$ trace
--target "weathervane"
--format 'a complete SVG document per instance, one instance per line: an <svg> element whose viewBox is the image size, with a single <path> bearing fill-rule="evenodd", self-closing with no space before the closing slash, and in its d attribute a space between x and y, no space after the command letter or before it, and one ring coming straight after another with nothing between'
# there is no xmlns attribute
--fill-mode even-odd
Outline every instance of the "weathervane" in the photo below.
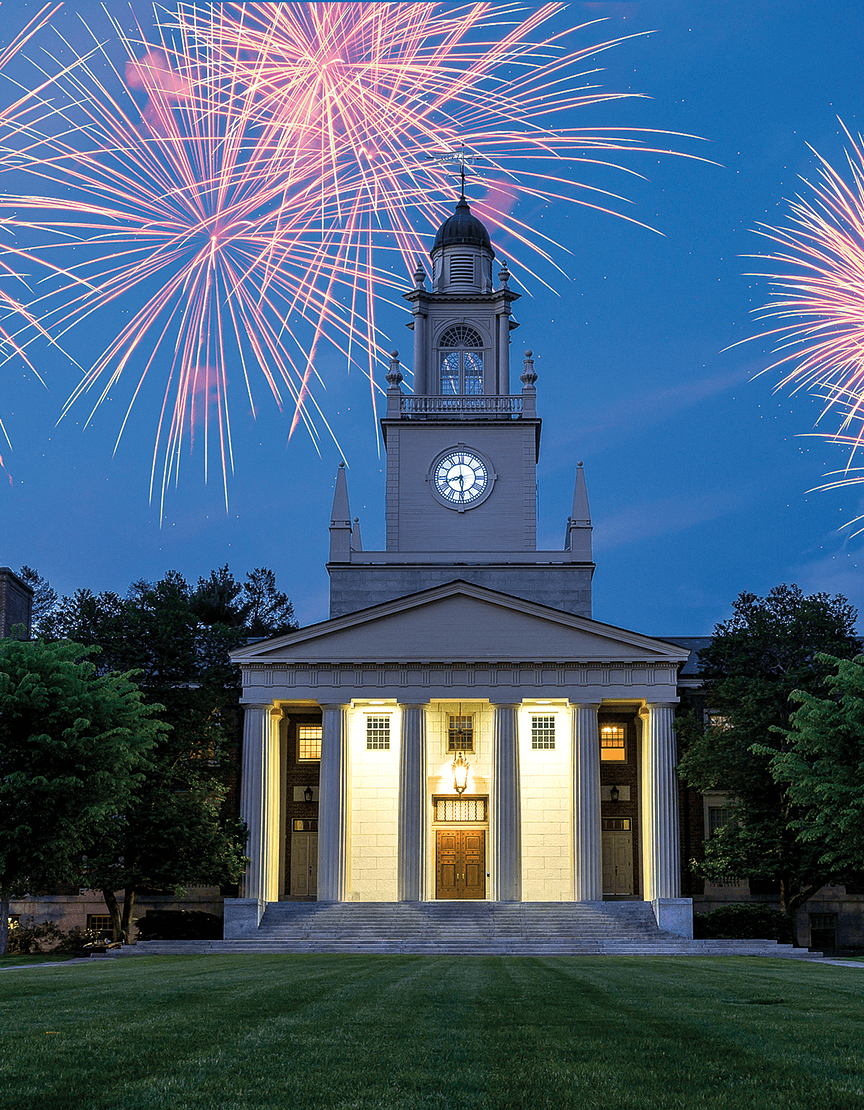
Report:
<svg viewBox="0 0 864 1110"><path fill-rule="evenodd" d="M474 165L478 155L471 150L467 150L463 141L459 150L438 151L425 156L443 166L452 165L458 165L461 181L461 198L465 198L466 165Z"/></svg>

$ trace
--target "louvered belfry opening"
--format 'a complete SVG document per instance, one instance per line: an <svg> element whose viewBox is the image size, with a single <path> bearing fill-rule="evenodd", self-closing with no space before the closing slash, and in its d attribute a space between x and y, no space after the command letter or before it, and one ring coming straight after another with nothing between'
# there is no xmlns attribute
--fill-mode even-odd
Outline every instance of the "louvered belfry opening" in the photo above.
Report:
<svg viewBox="0 0 864 1110"><path fill-rule="evenodd" d="M470 254L454 254L449 257L449 286L460 285L473 285L475 280L474 256Z"/></svg>

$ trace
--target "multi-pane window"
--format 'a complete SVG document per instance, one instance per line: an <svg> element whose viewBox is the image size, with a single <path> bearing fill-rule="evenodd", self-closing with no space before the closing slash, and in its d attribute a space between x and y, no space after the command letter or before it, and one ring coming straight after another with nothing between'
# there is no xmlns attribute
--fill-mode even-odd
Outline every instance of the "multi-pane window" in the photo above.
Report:
<svg viewBox="0 0 864 1110"><path fill-rule="evenodd" d="M366 721L366 744L367 750L390 750L390 716L367 716Z"/></svg>
<svg viewBox="0 0 864 1110"><path fill-rule="evenodd" d="M626 761L625 727L621 725L603 725L600 730L601 761Z"/></svg>
<svg viewBox="0 0 864 1110"><path fill-rule="evenodd" d="M708 711L706 715L707 724L712 728L726 730L731 727L731 722L727 716L721 713L713 711Z"/></svg>
<svg viewBox="0 0 864 1110"><path fill-rule="evenodd" d="M298 761L321 761L322 725L306 725L302 724L297 726Z"/></svg>
<svg viewBox="0 0 864 1110"><path fill-rule="evenodd" d="M555 750L555 718L553 714L546 716L532 716L531 739L532 750Z"/></svg>
<svg viewBox="0 0 864 1110"><path fill-rule="evenodd" d="M473 717L466 715L450 715L448 733L448 751L453 752L473 752L474 748L473 737Z"/></svg>
<svg viewBox="0 0 864 1110"><path fill-rule="evenodd" d="M111 919L109 914L87 914L86 921L86 926L87 930L101 935L112 931Z"/></svg>
<svg viewBox="0 0 864 1110"><path fill-rule="evenodd" d="M445 395L479 395L483 393L483 339L473 328L462 325L448 328L438 343L441 349L440 380L440 394Z"/></svg>
<svg viewBox="0 0 864 1110"><path fill-rule="evenodd" d="M727 805L714 806L710 805L707 808L707 835L709 839L720 829L734 820L734 811L732 807Z"/></svg>

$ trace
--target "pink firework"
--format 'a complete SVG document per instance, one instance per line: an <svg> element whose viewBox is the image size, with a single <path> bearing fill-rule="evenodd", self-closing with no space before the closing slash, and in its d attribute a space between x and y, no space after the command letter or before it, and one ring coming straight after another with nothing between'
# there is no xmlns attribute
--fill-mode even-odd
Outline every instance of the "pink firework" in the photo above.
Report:
<svg viewBox="0 0 864 1110"><path fill-rule="evenodd" d="M31 188L2 198L10 225L26 230L47 273L45 293L30 307L64 344L79 326L121 302L130 318L87 367L65 410L89 393L97 406L132 378L122 431L155 375L163 379L150 491L178 480L181 458L195 437L204 445L205 473L212 442L218 443L225 496L233 463L228 396L239 386L254 411L253 370L263 375L271 396L315 437L326 420L318 400L322 346L329 344L367 376L374 409L376 369L383 343L376 320L380 304L413 274L428 235L453 205L453 176L441 159L462 151L482 160L493 186L478 209L484 218L554 265L555 244L517 219L513 195L613 210L621 198L573 181L574 164L608 164L613 152L655 150L645 133L569 127L571 112L624 95L598 89L586 60L622 41L573 46L588 25L554 34L542 30L565 5L470 4L348 3L181 5L174 16L164 15L155 41L139 29L134 40L113 23L125 57L118 65L94 36L94 48L54 77L50 94L51 125L23 168Z"/></svg>
<svg viewBox="0 0 864 1110"><path fill-rule="evenodd" d="M803 179L809 194L789 201L789 223L781 227L761 225L759 233L776 245L771 254L756 256L772 264L772 269L757 276L768 277L774 295L759 316L777 324L766 333L774 337L777 359L763 372L782 371L777 389L806 390L824 402L820 422L834 415L838 422L835 430L820 433L825 439L850 449L849 464L840 477L820 489L863 481L851 469L855 454L864 442L864 147L860 136L856 139L844 128L849 144L846 154L848 174L844 176L814 151L819 161L819 177L814 183Z"/></svg>

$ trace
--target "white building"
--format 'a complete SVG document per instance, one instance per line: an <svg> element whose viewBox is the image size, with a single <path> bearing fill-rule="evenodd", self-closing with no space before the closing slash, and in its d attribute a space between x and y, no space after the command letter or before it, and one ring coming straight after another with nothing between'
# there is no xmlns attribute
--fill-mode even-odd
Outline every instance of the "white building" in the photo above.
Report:
<svg viewBox="0 0 864 1110"><path fill-rule="evenodd" d="M407 297L413 311L415 393L404 394L397 356L391 364L383 429L387 453L386 551L364 551L350 514L345 469L338 472L330 530L331 616L325 622L237 651L232 659L242 666L245 716L240 809L250 831L244 898L225 901L226 936L247 936L256 929L268 902L294 898L362 902L442 899L560 902L626 898L649 900L662 927L687 936L693 926L690 902L681 898L674 718L679 670L690 653L678 646L591 619L591 523L583 469L577 466L573 506L560 552L536 549L536 476L540 432L532 354L526 351L520 393L510 393L509 334L515 326L506 264L493 282L494 254L486 230L462 198L434 240L431 290L421 268Z"/></svg>

